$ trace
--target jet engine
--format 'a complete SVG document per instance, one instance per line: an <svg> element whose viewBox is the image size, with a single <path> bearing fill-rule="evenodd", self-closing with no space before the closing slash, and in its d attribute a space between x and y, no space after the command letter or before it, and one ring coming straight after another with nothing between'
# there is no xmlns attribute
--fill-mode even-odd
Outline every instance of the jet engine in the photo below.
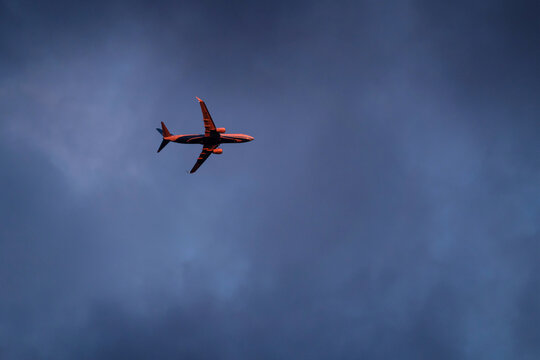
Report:
<svg viewBox="0 0 540 360"><path fill-rule="evenodd" d="M219 133L225 133L226 129L224 128L216 128L216 131Z"/></svg>
<svg viewBox="0 0 540 360"><path fill-rule="evenodd" d="M214 154L221 154L223 153L223 149L219 148L215 149L213 151Z"/></svg>

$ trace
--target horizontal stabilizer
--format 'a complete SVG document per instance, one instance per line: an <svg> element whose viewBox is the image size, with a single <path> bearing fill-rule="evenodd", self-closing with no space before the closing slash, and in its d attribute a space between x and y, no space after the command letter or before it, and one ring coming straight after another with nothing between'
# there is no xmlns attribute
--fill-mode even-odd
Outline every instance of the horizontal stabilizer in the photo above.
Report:
<svg viewBox="0 0 540 360"><path fill-rule="evenodd" d="M163 140L161 143L159 148L157 152L159 153L170 141L168 140Z"/></svg>
<svg viewBox="0 0 540 360"><path fill-rule="evenodd" d="M163 132L162 129L158 128L155 129L163 136Z"/></svg>
<svg viewBox="0 0 540 360"><path fill-rule="evenodd" d="M170 137L171 135L171 134L163 122L161 122L162 129L163 133L162 132L164 138L165 137Z"/></svg>

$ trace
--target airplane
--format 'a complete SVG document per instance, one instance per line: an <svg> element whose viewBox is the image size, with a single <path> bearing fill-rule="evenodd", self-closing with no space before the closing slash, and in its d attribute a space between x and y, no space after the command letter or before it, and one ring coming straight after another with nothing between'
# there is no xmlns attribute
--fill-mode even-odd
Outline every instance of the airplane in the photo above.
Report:
<svg viewBox="0 0 540 360"><path fill-rule="evenodd" d="M251 136L243 134L227 134L225 128L216 128L211 116L206 106L204 101L197 97L202 111L205 130L205 134L194 134L172 135L162 121L161 124L161 129L157 128L155 129L164 137L157 151L158 153L170 142L189 144L202 144L203 148L197 160L190 173L194 173L204 162L211 154L222 154L224 149L218 148L222 143L240 143L252 141L254 138Z"/></svg>

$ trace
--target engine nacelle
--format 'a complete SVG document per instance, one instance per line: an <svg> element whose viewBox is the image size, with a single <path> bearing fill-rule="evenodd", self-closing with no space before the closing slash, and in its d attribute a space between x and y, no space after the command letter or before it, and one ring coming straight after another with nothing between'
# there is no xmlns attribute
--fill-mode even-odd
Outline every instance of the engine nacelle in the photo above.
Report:
<svg viewBox="0 0 540 360"><path fill-rule="evenodd" d="M215 154L221 154L223 153L223 149L219 148L218 149L214 149L213 152Z"/></svg>
<svg viewBox="0 0 540 360"><path fill-rule="evenodd" d="M216 131L219 133L225 133L226 129L224 128L216 128Z"/></svg>

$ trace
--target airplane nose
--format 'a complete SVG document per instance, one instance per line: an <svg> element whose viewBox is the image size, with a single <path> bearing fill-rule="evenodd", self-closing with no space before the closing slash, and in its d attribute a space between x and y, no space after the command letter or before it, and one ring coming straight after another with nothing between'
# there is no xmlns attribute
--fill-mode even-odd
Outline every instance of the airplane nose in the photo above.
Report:
<svg viewBox="0 0 540 360"><path fill-rule="evenodd" d="M250 141L254 140L254 137L250 136L246 137L248 138L248 141Z"/></svg>

